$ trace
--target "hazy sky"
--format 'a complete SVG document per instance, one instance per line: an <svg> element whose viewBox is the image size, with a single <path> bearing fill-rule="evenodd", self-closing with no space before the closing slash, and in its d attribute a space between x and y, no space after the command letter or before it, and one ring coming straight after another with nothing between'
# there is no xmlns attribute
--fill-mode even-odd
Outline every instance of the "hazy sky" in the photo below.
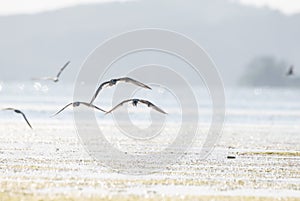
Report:
<svg viewBox="0 0 300 201"><path fill-rule="evenodd" d="M0 15L10 15L15 14L32 13L41 12L47 10L52 10L56 9L70 6L74 5L92 3L98 2L121 1L127 1L125 0L0 0ZM239 1L246 4L250 5L261 6L268 6L274 9L279 10L287 14L300 13L300 0L230 0L233 1Z"/></svg>
<svg viewBox="0 0 300 201"><path fill-rule="evenodd" d="M84 4L100 2L108 2L117 1L121 2L127 0L0 0L0 15L10 15L14 14L33 13L40 12L50 10L54 10L60 8L77 5L80 4Z"/></svg>
<svg viewBox="0 0 300 201"><path fill-rule="evenodd" d="M286 14L289 14L300 13L300 0L236 0L245 4L259 6L257 7L268 6L271 8L278 10Z"/></svg>

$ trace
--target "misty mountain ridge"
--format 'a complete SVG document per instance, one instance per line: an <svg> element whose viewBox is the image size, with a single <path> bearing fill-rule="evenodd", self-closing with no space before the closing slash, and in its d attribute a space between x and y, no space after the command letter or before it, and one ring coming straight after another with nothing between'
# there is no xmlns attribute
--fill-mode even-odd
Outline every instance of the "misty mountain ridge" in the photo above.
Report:
<svg viewBox="0 0 300 201"><path fill-rule="evenodd" d="M55 75L61 66L68 60L72 61L70 68L63 75L63 80L74 81L81 65L92 50L107 39L126 31L143 28L160 28L167 29L181 33L191 38L203 47L213 59L222 75L225 84L229 85L238 83L249 63L254 58L263 55L270 55L295 65L295 67L300 66L299 48L300 22L300 15L287 16L279 12L264 8L248 7L240 4L222 0L192 0L188 1L176 0L139 0L141 1L118 2L76 6L33 15L0 16L1 31L0 35L1 51L0 67L1 75L0 80L4 81L15 80L27 80L33 77L48 75Z"/></svg>

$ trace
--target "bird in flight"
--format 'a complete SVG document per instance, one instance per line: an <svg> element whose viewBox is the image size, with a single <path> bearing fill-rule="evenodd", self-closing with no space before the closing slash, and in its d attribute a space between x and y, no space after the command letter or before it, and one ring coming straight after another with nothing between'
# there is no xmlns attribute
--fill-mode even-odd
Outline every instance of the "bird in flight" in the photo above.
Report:
<svg viewBox="0 0 300 201"><path fill-rule="evenodd" d="M290 66L290 67L287 73L285 74L288 76L290 76L294 75L294 66Z"/></svg>
<svg viewBox="0 0 300 201"><path fill-rule="evenodd" d="M119 82L125 82L133 84L143 88L150 89L151 91L151 87L147 86L147 85L140 82L131 78L127 77L123 77L123 78L112 79L108 81L102 83L97 89L93 97L90 102L92 104L97 97L99 93L104 87L108 87L116 85Z"/></svg>
<svg viewBox="0 0 300 201"><path fill-rule="evenodd" d="M65 69L70 63L70 61L68 61L60 70L56 76L54 77L48 77L34 78L31 80L49 80L54 82L58 82L59 80L59 78L62 73Z"/></svg>
<svg viewBox="0 0 300 201"><path fill-rule="evenodd" d="M59 114L60 113L68 107L72 105L73 107L77 107L81 105L81 104L86 106L89 107L96 109L103 112L107 112L106 111L94 105L84 102L72 102L74 103L70 103L65 106L60 110L53 115L51 116L53 117Z"/></svg>
<svg viewBox="0 0 300 201"><path fill-rule="evenodd" d="M147 105L147 106L152 108L157 111L164 114L168 114L167 113L149 101L141 99L127 99L129 100L125 100L120 103L114 107L110 110L106 112L106 114L110 113L120 107L124 105L123 104L130 102L132 103L132 105L136 107L138 103L141 103Z"/></svg>
<svg viewBox="0 0 300 201"><path fill-rule="evenodd" d="M13 111L18 114L21 114L30 128L32 129L32 127L28 120L23 112L17 109L13 108L5 108L1 110L6 111Z"/></svg>

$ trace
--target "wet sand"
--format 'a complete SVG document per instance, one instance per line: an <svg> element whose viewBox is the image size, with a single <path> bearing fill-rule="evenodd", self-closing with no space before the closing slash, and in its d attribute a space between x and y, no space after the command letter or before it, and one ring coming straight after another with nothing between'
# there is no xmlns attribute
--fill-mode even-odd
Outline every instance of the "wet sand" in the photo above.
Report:
<svg viewBox="0 0 300 201"><path fill-rule="evenodd" d="M91 158L80 143L72 121L48 120L35 122L35 130L31 131L21 122L8 122L0 125L0 200L129 200L300 200L300 137L298 133L300 126L252 125L225 125L222 136L211 155L205 160L199 159L196 142L192 149L176 163L161 171L148 175L131 175L121 174L103 165L101 161L96 161ZM122 141L123 146L130 146L129 141ZM227 156L233 156L233 159L228 159ZM106 129L110 128L109 124Z"/></svg>

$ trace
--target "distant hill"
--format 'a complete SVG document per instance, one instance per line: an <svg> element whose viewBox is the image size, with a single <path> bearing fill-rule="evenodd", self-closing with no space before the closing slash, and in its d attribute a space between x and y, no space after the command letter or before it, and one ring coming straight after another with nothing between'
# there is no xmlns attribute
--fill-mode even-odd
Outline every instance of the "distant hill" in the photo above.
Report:
<svg viewBox="0 0 300 201"><path fill-rule="evenodd" d="M263 56L254 59L249 63L245 72L240 81L241 86L242 85L260 87L260 86L269 87L289 87L300 88L300 72L296 70L293 75L287 77L287 73L290 67L290 65L287 69L288 64L284 61L268 56Z"/></svg>
<svg viewBox="0 0 300 201"><path fill-rule="evenodd" d="M300 15L286 16L278 12L262 8L249 7L223 0L142 0L123 3L117 2L73 7L50 12L31 15L20 15L4 17L0 17L0 81L13 80L26 80L33 76L55 74L59 67L68 60L72 60L71 64L73 69L64 74L64 79L70 81L74 80L81 64L89 53L99 44L110 37L128 30L148 27L170 29L184 34L195 40L204 47L215 61L227 85L234 84L238 82L250 60L261 55L271 55L285 60L292 63L296 66L300 66L300 47L299 43L300 29Z"/></svg>

